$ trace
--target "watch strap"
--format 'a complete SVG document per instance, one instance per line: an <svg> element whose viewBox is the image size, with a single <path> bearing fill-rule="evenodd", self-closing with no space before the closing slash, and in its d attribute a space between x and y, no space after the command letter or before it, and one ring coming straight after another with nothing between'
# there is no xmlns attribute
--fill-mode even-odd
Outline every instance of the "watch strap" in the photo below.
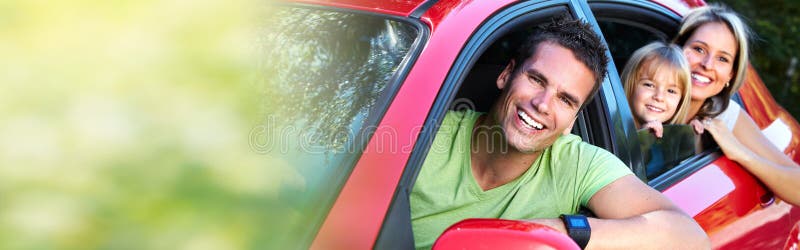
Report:
<svg viewBox="0 0 800 250"><path fill-rule="evenodd" d="M563 214L559 217L561 218L570 237L581 249L585 249L589 241L591 234L591 229L589 225L587 217L583 215L571 215Z"/></svg>

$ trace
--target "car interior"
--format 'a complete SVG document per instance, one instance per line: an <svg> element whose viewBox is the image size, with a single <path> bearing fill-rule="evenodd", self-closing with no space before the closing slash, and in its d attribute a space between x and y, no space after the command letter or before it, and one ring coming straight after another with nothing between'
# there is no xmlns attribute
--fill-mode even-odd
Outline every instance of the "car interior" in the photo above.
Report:
<svg viewBox="0 0 800 250"><path fill-rule="evenodd" d="M596 3L591 6L611 53L616 72L610 71L609 74L619 74L632 53L639 48L652 41L667 41L677 30L679 23L674 17L669 17L657 12L641 8L608 3ZM498 76L509 62L517 47L533 29L521 27L493 42L478 59L469 71L450 106L450 110L471 109L481 112L488 112L500 92L495 83ZM651 180L676 166L683 160L693 156L696 150L694 144L688 141L695 140L687 125L670 125L666 130L664 139L658 139L647 131L638 131L643 163L642 170L637 172L643 180ZM589 124L591 120L604 119L601 97L596 97L587 106L586 110L582 111L572 133L580 136L586 141L605 148L611 152L618 153L610 138L599 138L592 130L607 130L597 123ZM538 22L547 21L547 17L529 21L531 26Z"/></svg>

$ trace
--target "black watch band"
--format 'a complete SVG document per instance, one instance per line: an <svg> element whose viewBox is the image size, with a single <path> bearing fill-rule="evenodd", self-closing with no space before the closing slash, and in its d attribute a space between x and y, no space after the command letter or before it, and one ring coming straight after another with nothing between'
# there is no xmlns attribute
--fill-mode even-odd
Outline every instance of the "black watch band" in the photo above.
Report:
<svg viewBox="0 0 800 250"><path fill-rule="evenodd" d="M568 234L577 244L581 249L585 249L589 241L591 233L591 229L586 216L578 214L579 215L569 215L563 214L560 216L567 230Z"/></svg>

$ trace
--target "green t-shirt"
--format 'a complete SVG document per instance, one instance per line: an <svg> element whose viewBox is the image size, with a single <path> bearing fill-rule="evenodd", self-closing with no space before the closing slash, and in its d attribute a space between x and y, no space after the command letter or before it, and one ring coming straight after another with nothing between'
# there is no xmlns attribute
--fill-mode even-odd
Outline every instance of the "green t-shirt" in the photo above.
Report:
<svg viewBox="0 0 800 250"><path fill-rule="evenodd" d="M504 185L485 191L481 189L472 175L470 157L470 144L475 121L482 114L471 111L461 112L450 111L446 116L437 134L412 190L410 201L413 231L416 248L429 248L443 231L452 224L467 218L498 218L511 219L556 218L561 214L572 214L577 212L581 206L586 206L589 200L599 189L625 175L631 174L630 170L614 155L602 149L584 142L578 136L570 135L562 136L543 152L523 175Z"/></svg>

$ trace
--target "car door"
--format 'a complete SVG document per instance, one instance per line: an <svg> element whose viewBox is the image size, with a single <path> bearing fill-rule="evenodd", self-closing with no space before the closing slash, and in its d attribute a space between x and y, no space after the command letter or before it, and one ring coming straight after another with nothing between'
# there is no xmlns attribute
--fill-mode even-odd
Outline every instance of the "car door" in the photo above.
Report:
<svg viewBox="0 0 800 250"><path fill-rule="evenodd" d="M373 135L382 136L384 131L379 125L426 39L427 29L417 20L386 14L332 7L287 3L272 3L261 27L266 30L259 39L259 77L265 79L258 82L266 112L263 123L251 130L249 142L253 150L263 155L263 164L267 165L267 175L277 176L278 182L266 184L273 187L276 193L268 193L266 203L253 202L252 207L267 207L267 218L259 223L270 225L261 234L266 236L266 249L308 248L313 240L324 248L336 248L340 242L324 240L342 235L330 236L330 225L344 217L336 204L345 203L350 189L347 184L366 167L356 167L363 158L375 155L374 150L369 152L367 143ZM361 228L378 227L382 221L380 216L369 217L362 207L359 222L350 224ZM388 189L390 194L395 186L387 181L385 185L370 185L371 190ZM361 242L365 233L351 235L348 242ZM363 65L378 65L369 68ZM368 245L373 239L366 239Z"/></svg>
<svg viewBox="0 0 800 250"><path fill-rule="evenodd" d="M683 160L675 166L649 176L644 169L645 162L630 161L635 172L652 187L661 191L697 221L710 236L714 248L742 248L771 249L780 248L786 240L792 224L790 214L792 206L784 202L776 202L774 196L756 179L740 166L726 157L718 147L695 155ZM621 70L631 53L645 44L655 40L669 41L676 32L680 22L680 16L671 10L653 2L641 1L590 1L589 4L609 45L616 67ZM616 137L615 143L634 145L640 143L635 136L626 138ZM624 106L620 112L629 118L631 113L628 107ZM613 86L622 86L622 82L615 82ZM643 154L639 151L631 154ZM612 127L621 125L613 123ZM626 98L623 94L618 98Z"/></svg>

